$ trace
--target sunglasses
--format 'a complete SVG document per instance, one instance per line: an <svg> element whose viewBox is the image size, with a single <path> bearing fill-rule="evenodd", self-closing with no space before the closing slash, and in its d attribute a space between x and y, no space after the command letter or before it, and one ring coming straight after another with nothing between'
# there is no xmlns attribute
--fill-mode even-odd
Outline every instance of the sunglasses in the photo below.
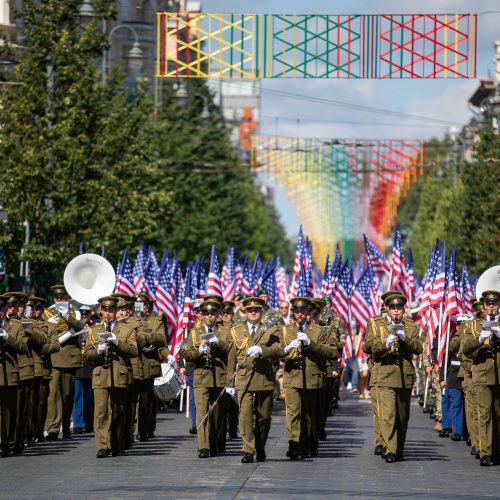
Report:
<svg viewBox="0 0 500 500"><path fill-rule="evenodd" d="M226 314L232 314L233 312L233 310L231 309L226 310L222 311L222 314L228 315Z"/></svg>
<svg viewBox="0 0 500 500"><path fill-rule="evenodd" d="M9 307L13 307L18 306L19 303L17 302L9 302L8 305Z"/></svg>
<svg viewBox="0 0 500 500"><path fill-rule="evenodd" d="M259 308L255 308L249 307L251 308L246 308L246 312L249 313L257 313L261 311L263 309Z"/></svg>
<svg viewBox="0 0 500 500"><path fill-rule="evenodd" d="M56 294L55 293L54 298L60 299L64 299L65 295L66 294Z"/></svg>
<svg viewBox="0 0 500 500"><path fill-rule="evenodd" d="M306 308L294 308L291 310L295 313L304 313L308 312L308 309Z"/></svg>
<svg viewBox="0 0 500 500"><path fill-rule="evenodd" d="M214 316L218 314L220 312L218 311L203 311L203 316Z"/></svg>

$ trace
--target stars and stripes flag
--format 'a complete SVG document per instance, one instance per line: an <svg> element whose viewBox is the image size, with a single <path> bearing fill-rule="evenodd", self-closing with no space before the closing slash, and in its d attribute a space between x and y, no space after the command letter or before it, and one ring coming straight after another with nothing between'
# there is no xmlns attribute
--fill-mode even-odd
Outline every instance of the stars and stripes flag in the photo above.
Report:
<svg viewBox="0 0 500 500"><path fill-rule="evenodd" d="M298 292L298 284L297 282L305 253L305 242L302 229L302 225L300 225L298 238L296 248L293 271L293 275L290 293L292 297L297 296Z"/></svg>
<svg viewBox="0 0 500 500"><path fill-rule="evenodd" d="M408 297L409 303L413 301L415 297L415 281L414 272L413 255L412 250L410 247L408 250L408 261L406 267L406 279L408 291Z"/></svg>
<svg viewBox="0 0 500 500"><path fill-rule="evenodd" d="M175 294L172 294L172 281L168 267L169 266L163 266L156 290L156 299L159 312L163 313L167 320L169 327L172 327L176 325L178 316L177 311L177 307L175 301Z"/></svg>
<svg viewBox="0 0 500 500"><path fill-rule="evenodd" d="M366 330L367 325L371 314L371 308L372 294L371 290L372 284L372 279L369 266L367 267L355 285L350 302L351 311L352 315L362 330Z"/></svg>
<svg viewBox="0 0 500 500"><path fill-rule="evenodd" d="M232 247L227 251L225 262L223 266L221 279L222 281L223 296L224 300L233 300L237 289L237 278L236 271L237 263L235 251L234 247Z"/></svg>
<svg viewBox="0 0 500 500"><path fill-rule="evenodd" d="M152 300L156 300L155 291L156 291L155 278L155 265L152 259L148 259L148 263L146 269L143 285L144 290ZM156 303L155 308L156 310Z"/></svg>
<svg viewBox="0 0 500 500"><path fill-rule="evenodd" d="M442 248L437 251L435 255L435 271L430 300L430 316L428 322L429 332L433 337L442 320L442 310L441 306L443 302L445 289L446 277L446 244L443 242Z"/></svg>
<svg viewBox="0 0 500 500"><path fill-rule="evenodd" d="M188 265L188 268L186 272L185 283L185 287L181 304L182 304L182 308L179 313L177 326L169 347L170 352L178 362L180 348L182 341L189 330L190 327L196 319L192 303L193 300L191 287L192 277L192 265Z"/></svg>
<svg viewBox="0 0 500 500"><path fill-rule="evenodd" d="M307 297L308 295L308 286L306 274L306 272L303 261L300 265L299 273L296 282L297 286L296 287L296 297Z"/></svg>
<svg viewBox="0 0 500 500"><path fill-rule="evenodd" d="M465 259L462 266L461 287L462 296L463 308L464 313L469 314L473 314L472 299L474 298L471 285L469 280L467 266Z"/></svg>
<svg viewBox="0 0 500 500"><path fill-rule="evenodd" d="M448 326L452 327L452 316L459 313L458 286L458 278L456 270L456 247L453 247L450 258L448 269L446 275L446 293L443 308L443 321L438 346L438 364L441 365L447 348L446 341ZM452 336L452 332L450 332L450 337Z"/></svg>
<svg viewBox="0 0 500 500"><path fill-rule="evenodd" d="M243 263L242 272L242 276L240 289L240 293L247 295L250 295L252 288L252 280L253 282L252 274L252 270L249 261L247 253Z"/></svg>
<svg viewBox="0 0 500 500"><path fill-rule="evenodd" d="M426 327L430 314L430 299L431 295L435 269L434 268L434 250L431 248L427 266L426 271L423 277L424 282L419 304L418 321L421 327L424 328Z"/></svg>
<svg viewBox="0 0 500 500"><path fill-rule="evenodd" d="M288 279L285 267L281 263L280 259L278 256L276 266L276 279L278 291L278 295L279 301L285 301L287 298Z"/></svg>
<svg viewBox="0 0 500 500"><path fill-rule="evenodd" d="M339 274L335 291L332 301L332 308L339 315L346 325L348 332L343 352L343 357L347 359L353 356L352 341L350 302L350 290L351 286L350 279L350 268L348 260L346 260Z"/></svg>
<svg viewBox="0 0 500 500"><path fill-rule="evenodd" d="M408 294L407 286L405 276L405 269L404 254L402 242L402 238L399 226L396 226L393 249L391 260L390 273L391 279L389 285L389 289L399 291L403 293L406 297Z"/></svg>
<svg viewBox="0 0 500 500"><path fill-rule="evenodd" d="M251 277L252 275L251 287L250 285L252 295L256 295L260 286L261 281L262 263L259 253L255 254L254 262L252 268L252 272Z"/></svg>
<svg viewBox="0 0 500 500"><path fill-rule="evenodd" d="M131 264L129 258L128 252L129 251L125 250L121 261L117 275L117 280L115 288L115 293L122 293L131 296L136 293L132 272Z"/></svg>
<svg viewBox="0 0 500 500"><path fill-rule="evenodd" d="M265 270L263 273L261 287L268 295L268 306L274 309L278 309L279 305L279 299L277 286L274 260L270 260L268 266L267 264Z"/></svg>
<svg viewBox="0 0 500 500"><path fill-rule="evenodd" d="M140 248L137 254L132 272L134 282L134 286L137 293L143 290L143 286L145 273L145 269L148 261L147 250L144 244L141 244Z"/></svg>
<svg viewBox="0 0 500 500"><path fill-rule="evenodd" d="M389 263L384 255L374 243L370 239L365 233L364 236L364 241L366 257L370 261L374 274L390 274L390 267Z"/></svg>
<svg viewBox="0 0 500 500"><path fill-rule="evenodd" d="M152 272L154 277L155 285L158 281L160 272L160 267L157 260L153 250L151 246L149 246L148 249L148 255L149 265L152 269Z"/></svg>
<svg viewBox="0 0 500 500"><path fill-rule="evenodd" d="M322 282L321 283L321 290L320 292L322 296L327 296L328 292L329 278L331 271L331 265L329 253L326 258L325 265Z"/></svg>
<svg viewBox="0 0 500 500"><path fill-rule="evenodd" d="M222 297L222 290L221 283L220 270L215 245L212 245L211 253L210 266L208 275L207 290L207 294L212 294L217 295Z"/></svg>
<svg viewBox="0 0 500 500"><path fill-rule="evenodd" d="M337 281L338 277L343 266L343 261L342 256L339 247L337 243L335 254L334 261L331 267L331 271L329 279L328 291L327 296L331 298L334 294Z"/></svg>

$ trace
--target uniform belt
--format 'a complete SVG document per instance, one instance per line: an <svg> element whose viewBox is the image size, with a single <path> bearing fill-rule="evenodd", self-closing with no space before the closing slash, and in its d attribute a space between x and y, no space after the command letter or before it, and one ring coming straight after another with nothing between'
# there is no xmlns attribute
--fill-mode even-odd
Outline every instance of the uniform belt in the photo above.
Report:
<svg viewBox="0 0 500 500"><path fill-rule="evenodd" d="M462 363L458 360L452 360L451 363L451 365L458 366Z"/></svg>

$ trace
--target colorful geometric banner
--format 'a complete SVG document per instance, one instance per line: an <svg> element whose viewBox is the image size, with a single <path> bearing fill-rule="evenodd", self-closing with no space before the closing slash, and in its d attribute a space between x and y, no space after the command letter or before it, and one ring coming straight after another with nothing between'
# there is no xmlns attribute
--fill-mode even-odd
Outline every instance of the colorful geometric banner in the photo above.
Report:
<svg viewBox="0 0 500 500"><path fill-rule="evenodd" d="M362 242L364 232L381 248L385 247L387 237L394 224L400 198L423 171L424 153L423 142L399 140L362 140L323 139L253 136L251 169L282 184L310 238L314 242L315 258L320 263L338 242Z"/></svg>
<svg viewBox="0 0 500 500"><path fill-rule="evenodd" d="M157 77L272 78L365 78L374 79L397 78L476 78L476 66L477 14L404 15L299 15L191 13L159 12L158 17L158 42Z"/></svg>

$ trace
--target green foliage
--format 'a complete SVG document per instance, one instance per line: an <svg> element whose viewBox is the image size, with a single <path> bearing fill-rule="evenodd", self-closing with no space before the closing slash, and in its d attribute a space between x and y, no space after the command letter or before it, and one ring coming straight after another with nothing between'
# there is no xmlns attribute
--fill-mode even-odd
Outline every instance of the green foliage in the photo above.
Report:
<svg viewBox="0 0 500 500"><path fill-rule="evenodd" d="M83 30L78 23L79 1L26 0L20 15L23 19L27 47L12 75L1 75L22 84L15 86L0 86L2 113L0 117L0 198L9 221L0 225L0 243L5 249L10 282L16 278L24 235L23 221L29 221L31 242L24 249L26 258L31 261L35 287L60 278L66 264L75 254L80 241L85 242L87 251L96 251L106 244L108 259L114 264L126 247L133 254L143 241L159 250L164 247L175 250L183 263L209 250L211 244L216 243L221 253L232 244L241 252L260 253L265 259L279 251L286 262L290 260L291 252L275 211L265 200L253 182L247 167L241 164L230 142L229 134L203 81L188 82L187 103L180 103L170 85L164 85L163 109L156 115L146 87L141 84L132 96L118 70L108 75L107 86L101 85L98 64L107 42L99 28L99 19L113 17L115 1L93 0L93 7L100 17ZM210 116L206 122L202 111L206 100Z"/></svg>

